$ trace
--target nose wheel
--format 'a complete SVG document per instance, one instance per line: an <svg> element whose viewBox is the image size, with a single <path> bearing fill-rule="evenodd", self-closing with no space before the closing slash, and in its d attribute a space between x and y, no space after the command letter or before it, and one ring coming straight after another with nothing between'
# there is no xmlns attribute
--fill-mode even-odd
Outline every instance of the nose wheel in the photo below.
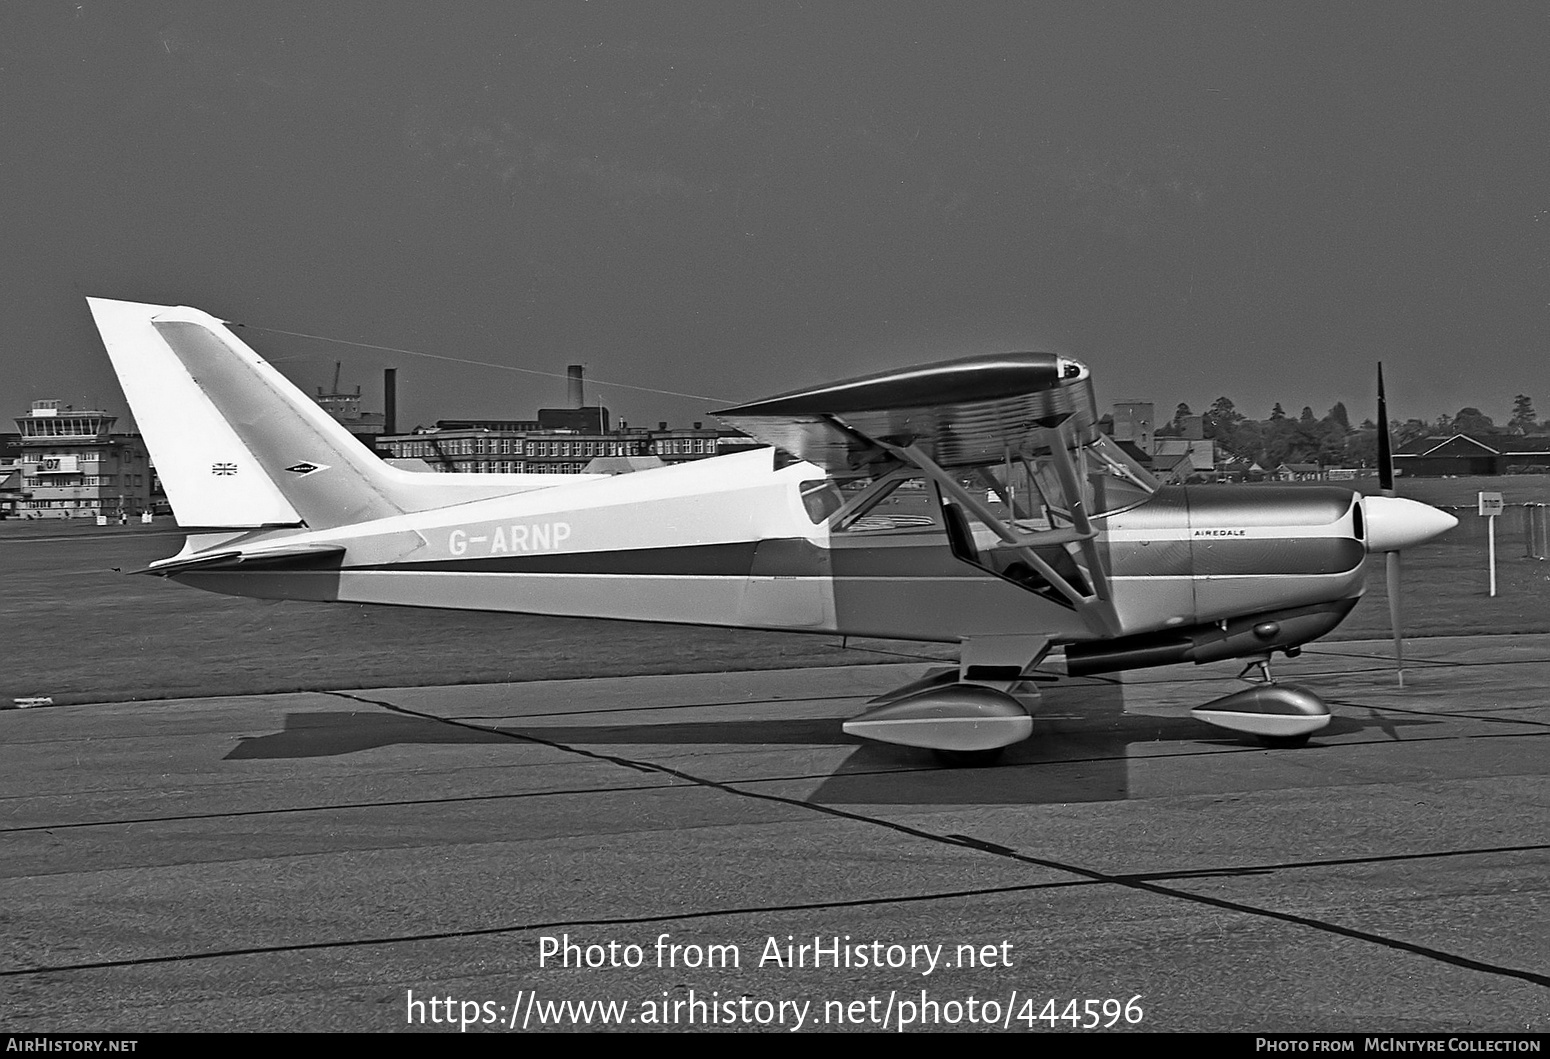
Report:
<svg viewBox="0 0 1550 1059"><path fill-rule="evenodd" d="M938 749L933 752L938 762L946 768L981 768L995 765L1002 758L1005 747L997 747L992 749L966 751Z"/></svg>
<svg viewBox="0 0 1550 1059"><path fill-rule="evenodd" d="M1276 736L1260 735L1256 737L1261 744L1267 748L1276 749L1293 749L1303 747L1307 745L1311 737L1310 732L1298 735L1290 736Z"/></svg>

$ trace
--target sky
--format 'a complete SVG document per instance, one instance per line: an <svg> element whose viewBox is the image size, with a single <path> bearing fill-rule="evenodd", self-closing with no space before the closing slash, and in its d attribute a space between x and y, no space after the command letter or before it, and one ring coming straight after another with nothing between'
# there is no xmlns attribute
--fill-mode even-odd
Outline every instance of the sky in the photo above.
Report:
<svg viewBox="0 0 1550 1059"><path fill-rule="evenodd" d="M823 381L976 353L1051 349L1091 365L1101 407L1121 398L1203 410L1224 394L1252 418L1345 402L1354 421L1373 415L1375 362L1383 360L1392 416L1432 418L1473 405L1504 423L1519 392L1550 417L1550 10L1544 3L1039 3L800 0L591 2L4 0L0 23L0 423L42 398L127 411L82 299L88 295L195 306L245 326L242 336L310 393L340 373L379 409L381 368L399 368L401 428L442 418L524 418L565 401L565 365L585 364L589 395L633 423L710 421L713 409Z"/></svg>

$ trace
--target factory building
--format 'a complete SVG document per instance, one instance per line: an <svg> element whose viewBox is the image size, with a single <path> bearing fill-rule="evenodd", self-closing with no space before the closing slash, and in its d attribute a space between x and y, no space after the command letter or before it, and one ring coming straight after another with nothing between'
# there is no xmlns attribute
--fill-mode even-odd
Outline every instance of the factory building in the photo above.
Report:
<svg viewBox="0 0 1550 1059"><path fill-rule="evenodd" d="M367 447L372 448L380 435L395 431L392 423L395 398L395 369L387 369L384 374L384 399L386 407L384 412L362 411L363 394L358 384L352 393L342 389L340 384L341 362L336 362L332 391L326 392L320 386L312 399Z"/></svg>
<svg viewBox="0 0 1550 1059"><path fill-rule="evenodd" d="M432 470L450 473L584 473L593 460L604 458L654 458L649 465L682 463L758 446L758 442L733 430L707 428L700 422L688 428L670 428L664 422L655 430L625 426L609 431L583 431L542 427L538 423L517 428L501 425L499 421L438 421L435 427L417 429L414 433L378 437L377 448L391 459L420 459Z"/></svg>
<svg viewBox="0 0 1550 1059"><path fill-rule="evenodd" d="M363 412L361 390L343 391L336 374L331 392L319 388L314 400L365 444L387 459L422 470L458 473L614 473L700 459L760 444L740 432L695 424L689 428L671 428L664 421L654 430L611 423L607 408L583 404L581 367L570 367L570 408L540 409L536 419L448 420L405 434L395 434L396 378L392 368L384 376L384 413ZM20 433L5 436L0 449L0 517L49 518L132 517L151 510L160 493L146 447L139 435L113 432L118 417L100 409L77 410L56 400L40 400L15 420Z"/></svg>
<svg viewBox="0 0 1550 1059"><path fill-rule="evenodd" d="M535 420L440 420L432 427L421 427L408 434L384 434L376 439L377 452L403 466L420 466L406 461L423 461L423 469L448 473L615 473L696 460L757 446L758 442L737 431L705 427L700 421L687 428L671 428L664 421L654 430L611 423L608 408L584 403L582 366L568 366L568 407L539 409Z"/></svg>
<svg viewBox="0 0 1550 1059"><path fill-rule="evenodd" d="M1193 476L1211 476L1216 470L1217 454L1214 442L1203 437L1202 416L1188 416L1178 425L1182 434L1157 434L1153 402L1138 400L1116 401L1112 407L1110 437L1145 468L1166 479L1186 480Z"/></svg>
<svg viewBox="0 0 1550 1059"><path fill-rule="evenodd" d="M153 472L144 443L138 435L113 433L117 417L102 410L76 410L55 400L36 400L27 414L16 419L20 433L16 442L22 497L16 501L16 512L23 517L48 518L111 517L137 515L150 509Z"/></svg>
<svg viewBox="0 0 1550 1059"><path fill-rule="evenodd" d="M1155 419L1153 403L1135 400L1115 401L1112 413L1113 427L1111 437L1117 442L1131 442L1138 451L1150 456L1154 450Z"/></svg>

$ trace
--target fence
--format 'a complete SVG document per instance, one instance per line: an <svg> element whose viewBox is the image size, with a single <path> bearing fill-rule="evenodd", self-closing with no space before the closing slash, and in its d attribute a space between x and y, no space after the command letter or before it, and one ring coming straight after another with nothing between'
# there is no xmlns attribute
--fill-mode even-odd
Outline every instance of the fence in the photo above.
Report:
<svg viewBox="0 0 1550 1059"><path fill-rule="evenodd" d="M1497 520L1496 532L1498 555L1511 554L1518 537L1522 540L1522 555L1528 558L1543 560L1550 557L1550 504L1538 503L1509 504ZM1476 505L1435 505L1459 518L1459 526L1442 539L1478 541L1483 548L1488 531L1488 519L1479 515Z"/></svg>
<svg viewBox="0 0 1550 1059"><path fill-rule="evenodd" d="M1550 543L1547 538L1547 513L1550 505L1539 503L1523 504L1524 514L1523 522L1525 541L1525 555L1529 558L1544 560L1550 553Z"/></svg>

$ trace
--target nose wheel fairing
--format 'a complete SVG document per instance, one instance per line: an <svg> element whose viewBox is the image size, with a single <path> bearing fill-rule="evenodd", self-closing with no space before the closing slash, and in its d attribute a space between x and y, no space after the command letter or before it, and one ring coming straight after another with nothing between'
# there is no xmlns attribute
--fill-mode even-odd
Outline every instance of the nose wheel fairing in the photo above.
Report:
<svg viewBox="0 0 1550 1059"><path fill-rule="evenodd" d="M1332 718L1329 708L1317 695L1303 688L1291 685L1260 684L1195 707L1191 712L1193 716L1215 726L1256 736L1269 741L1303 739L1328 725Z"/></svg>

